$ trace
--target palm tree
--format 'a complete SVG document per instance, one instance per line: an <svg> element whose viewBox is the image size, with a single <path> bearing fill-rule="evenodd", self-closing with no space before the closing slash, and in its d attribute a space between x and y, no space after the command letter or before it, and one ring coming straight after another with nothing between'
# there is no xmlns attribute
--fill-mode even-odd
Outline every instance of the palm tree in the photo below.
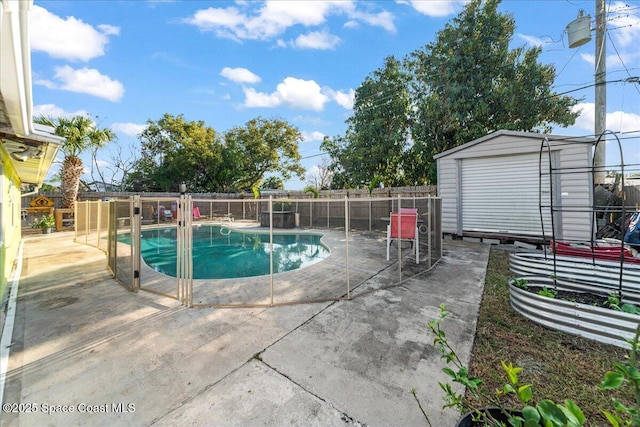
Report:
<svg viewBox="0 0 640 427"><path fill-rule="evenodd" d="M35 118L34 122L55 128L55 134L66 139L61 148L64 158L62 165L61 178L62 208L72 208L77 196L80 180L83 173L83 164L79 156L86 149L102 147L115 138L115 133L109 129L101 129L87 116L74 116L70 118L63 117L55 118L42 115Z"/></svg>

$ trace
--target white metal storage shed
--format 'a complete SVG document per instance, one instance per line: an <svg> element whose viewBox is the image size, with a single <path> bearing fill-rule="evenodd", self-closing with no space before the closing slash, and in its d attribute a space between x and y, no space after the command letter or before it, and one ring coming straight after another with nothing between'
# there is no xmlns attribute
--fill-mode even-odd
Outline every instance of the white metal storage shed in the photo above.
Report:
<svg viewBox="0 0 640 427"><path fill-rule="evenodd" d="M553 236L551 224L552 214L556 240L590 240L591 231L593 190L591 170L593 139L500 130L447 151L435 156L438 169L438 194L442 200L442 228L444 233L460 236L498 236L505 238L549 239Z"/></svg>

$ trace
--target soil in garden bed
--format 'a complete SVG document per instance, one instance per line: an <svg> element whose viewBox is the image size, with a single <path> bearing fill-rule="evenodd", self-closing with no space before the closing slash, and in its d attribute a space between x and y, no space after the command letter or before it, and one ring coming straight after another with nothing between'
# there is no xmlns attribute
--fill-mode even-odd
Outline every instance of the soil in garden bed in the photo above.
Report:
<svg viewBox="0 0 640 427"><path fill-rule="evenodd" d="M556 294L554 299L557 299L605 308L609 308L608 301L608 297L606 296L583 292L578 292L563 290L559 290L549 287L545 288L550 291L553 290ZM538 294L539 291L543 290L543 287L531 286L527 286L526 290L530 292Z"/></svg>

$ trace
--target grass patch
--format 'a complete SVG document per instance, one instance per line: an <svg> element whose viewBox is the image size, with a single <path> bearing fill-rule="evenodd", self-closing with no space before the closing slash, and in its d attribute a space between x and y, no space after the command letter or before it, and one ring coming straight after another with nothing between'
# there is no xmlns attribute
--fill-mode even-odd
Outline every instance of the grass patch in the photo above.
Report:
<svg viewBox="0 0 640 427"><path fill-rule="evenodd" d="M602 413L603 409L613 411L612 396L629 405L633 403L633 392L628 388L611 392L601 392L598 387L607 371L612 370L614 362L623 360L628 353L624 349L545 328L530 321L513 310L510 306L508 284L510 277L508 251L492 249L489 259L484 290L480 307L476 333L469 366L471 375L483 379L485 387L489 390L500 388L505 384L505 375L501 365L501 359L523 368L520 378L522 383L532 383L535 403L545 398L561 404L566 399L573 399L585 414L589 426L609 425ZM468 394L465 403L473 407L484 406L487 402L474 402Z"/></svg>

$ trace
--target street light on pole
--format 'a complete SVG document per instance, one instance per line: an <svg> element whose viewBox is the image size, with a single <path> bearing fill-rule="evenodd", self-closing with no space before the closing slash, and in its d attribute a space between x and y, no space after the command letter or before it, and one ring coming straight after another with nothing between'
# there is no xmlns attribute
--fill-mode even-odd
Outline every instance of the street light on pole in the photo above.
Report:
<svg viewBox="0 0 640 427"><path fill-rule="evenodd" d="M595 0L596 19L595 34L596 32L595 49L595 109L594 114L595 118L594 127L595 134L598 138L605 133L606 126L606 17L605 0ZM585 16L583 11L580 9L578 18L570 23L567 27L570 48L579 47L591 40L590 15ZM595 185L601 185L605 183L606 172L604 168L606 164L606 143L603 139L597 146L594 154L595 180Z"/></svg>

